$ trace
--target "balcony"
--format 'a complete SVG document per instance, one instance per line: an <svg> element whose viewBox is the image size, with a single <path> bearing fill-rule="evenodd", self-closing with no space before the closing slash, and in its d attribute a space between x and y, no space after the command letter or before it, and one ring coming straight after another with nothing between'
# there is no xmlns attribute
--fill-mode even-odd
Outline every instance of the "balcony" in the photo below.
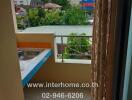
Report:
<svg viewBox="0 0 132 100"><path fill-rule="evenodd" d="M50 57L47 53L47 57L48 56L45 61L45 56L41 53L40 53L44 58L40 61L44 61L45 62L37 64L37 66L33 66L25 68L26 72L30 72L29 73L26 77L26 74L23 70L21 71L22 81L24 87L24 91L25 97L27 100L29 99L29 95L31 95L31 98L36 98L38 91L40 92L40 89L38 87L37 91L36 89L26 88L26 84L29 83L38 83L53 82L57 83L61 82L66 83L80 83L78 84L87 83L91 83L91 45L75 45L67 45L67 42L68 38L73 38L78 40L78 39L82 40L84 39L90 42L90 44L91 44L92 40L92 37L90 36L73 36L67 35L69 36L63 35L55 35L52 33L47 33L42 34L36 33L20 33L16 34L18 48L25 48L27 52L27 48L31 48L33 49L28 49L28 51L37 50L39 50L35 48L47 49L52 51ZM69 58L65 58L65 56L67 56L64 51L64 49L68 48L69 46L74 47L74 46L78 48L86 47L87 48L86 51L77 51L78 49L74 48L74 50L72 48L72 50L77 52L69 54ZM87 93L88 93L87 96L88 100L90 100L90 88L85 88L83 89L77 88L76 91L81 91ZM63 91L63 92L67 91L72 92L70 91L75 91L74 89L64 88L63 88L56 90L56 88L52 88L51 90L54 91ZM34 60L33 59L31 63L33 63L30 65L32 65L39 60ZM45 91L46 92L50 90L49 88L44 88ZM30 53L28 52L28 54L32 54ZM35 93L34 95L31 93ZM38 52L37 55L39 55ZM43 91L41 91L41 92L45 92Z"/></svg>
<svg viewBox="0 0 132 100"><path fill-rule="evenodd" d="M84 39L89 40L90 44L92 41L92 37L90 36L67 36L55 35L52 33L47 33L42 34L36 33L18 33L17 35L16 33L18 49L19 48L39 48L50 49L52 53L52 54L47 60L44 64L41 65L41 66L36 72L30 79L28 82L38 82L38 80L41 81L48 81L61 82L59 81L66 82L78 82L79 80L80 84L82 82L90 82L91 76L90 74L91 70L91 45L67 45L66 43L68 38ZM68 54L69 58L65 58L65 56L68 56L64 53L64 49L71 47L69 46L73 47L81 48L83 47L87 47L89 48L85 50L87 51L81 51L83 52L78 51L74 48L74 50L72 49L70 49L77 52L71 53ZM74 74L73 72L74 70ZM57 40L59 41L56 41Z"/></svg>
<svg viewBox="0 0 132 100"><path fill-rule="evenodd" d="M29 66L23 70L28 70L29 68L31 72L27 75L23 82L24 87L26 83L33 82L53 82L74 83L89 83L91 79L91 55L92 35L93 23L88 20L92 15L92 11L88 11L80 9L82 7L79 5L68 5L71 7L62 8L56 10L54 9L46 9L34 7L32 8L25 8L26 10L25 15L21 16L17 15L16 17L17 21L18 34L16 34L17 40L17 44L18 48L30 49L31 51L35 49L35 50L39 48L44 49L44 51L38 53L32 56L30 54L25 58L21 58L25 60L29 55L31 58L32 62L29 62L28 65L33 64L37 61L38 61L38 57L46 50L50 50L51 55L46 58L46 60L43 57L45 57L43 54L43 56L41 60L35 65L37 66L32 66L32 71ZM42 64L39 63L44 60L45 60ZM76 34L72 34L71 36L71 33L78 33ZM78 4L81 2L78 0ZM64 4L62 7L66 6ZM36 61L33 59L37 59ZM20 73L23 74L23 72ZM85 33L87 34L82 34Z"/></svg>

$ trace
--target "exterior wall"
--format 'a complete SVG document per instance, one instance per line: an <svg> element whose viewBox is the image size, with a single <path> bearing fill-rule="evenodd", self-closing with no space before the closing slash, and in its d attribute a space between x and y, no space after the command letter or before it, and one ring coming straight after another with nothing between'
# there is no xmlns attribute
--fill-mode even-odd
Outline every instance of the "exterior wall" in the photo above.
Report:
<svg viewBox="0 0 132 100"><path fill-rule="evenodd" d="M14 0L14 3L17 5L22 5L20 4L26 5L30 5L31 0ZM22 3L21 4L21 2L22 2Z"/></svg>
<svg viewBox="0 0 132 100"><path fill-rule="evenodd" d="M80 4L80 0L69 0L71 5L79 5Z"/></svg>
<svg viewBox="0 0 132 100"><path fill-rule="evenodd" d="M46 81L51 82L81 82L79 83L86 82L90 82L91 74L90 76L91 72L91 65L85 64L69 64L59 63L55 63L54 58L54 54L43 66L37 73L33 78L31 81L34 82L42 82ZM54 35L52 34L37 34L39 33L34 34L30 34L26 33L27 34L16 34L17 38L17 42L23 42L21 41L26 42L47 42L51 43L52 47L52 50L54 50Z"/></svg>
<svg viewBox="0 0 132 100"><path fill-rule="evenodd" d="M12 13L11 8L11 4L10 0L1 0L0 3L0 13L1 11L0 20L0 53L0 100L24 100L23 92L22 88L20 72L20 68L18 63L19 63L17 55L16 42L15 33L14 29Z"/></svg>
<svg viewBox="0 0 132 100"><path fill-rule="evenodd" d="M23 5L30 5L30 2L33 0L14 0L15 4L20 5L21 3L21 1L23 1ZM69 0L71 4L79 4L80 0Z"/></svg>
<svg viewBox="0 0 132 100"><path fill-rule="evenodd" d="M17 42L17 44L22 43L26 43L24 42L29 43L29 42L32 43L43 43L51 45L49 46L45 46L49 48L50 46L53 51L54 46L53 44L54 40L53 42L54 36L53 34L42 34L36 33L32 34L28 33L24 34L18 34L20 33L16 34Z"/></svg>

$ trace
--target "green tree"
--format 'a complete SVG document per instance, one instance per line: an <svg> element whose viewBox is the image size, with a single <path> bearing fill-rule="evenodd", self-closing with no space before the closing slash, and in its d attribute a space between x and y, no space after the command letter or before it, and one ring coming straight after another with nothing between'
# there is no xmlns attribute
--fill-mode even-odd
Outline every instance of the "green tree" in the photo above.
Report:
<svg viewBox="0 0 132 100"><path fill-rule="evenodd" d="M82 25L87 24L86 21L88 19L86 15L85 16L85 12L80 9L80 6L75 6L71 7L67 9L66 8L65 15L65 24L72 25Z"/></svg>
<svg viewBox="0 0 132 100"><path fill-rule="evenodd" d="M77 35L77 33L71 33L70 36L72 37L68 37L67 44L67 48L65 48L64 55L65 53L65 57L67 53L67 57L74 58L72 57L76 57L74 55L70 56L72 55L69 56L69 54L77 54L84 53L82 54L87 53L88 53L90 49L91 45L91 43L88 37L76 37ZM80 36L87 36L85 35L87 34L84 33L80 34Z"/></svg>
<svg viewBox="0 0 132 100"><path fill-rule="evenodd" d="M45 24L48 25L59 25L63 23L62 18L63 17L61 13L63 13L61 11L57 10L46 10L45 13Z"/></svg>
<svg viewBox="0 0 132 100"><path fill-rule="evenodd" d="M18 15L16 16L17 24L17 28L21 30L25 29L28 25L27 22L28 24L28 20L27 16L22 16Z"/></svg>
<svg viewBox="0 0 132 100"><path fill-rule="evenodd" d="M45 25L45 21L44 23L45 19L44 21L45 17L45 13L44 9L40 8L30 8L28 12L29 13L28 16L29 21L30 25L30 27L38 26Z"/></svg>

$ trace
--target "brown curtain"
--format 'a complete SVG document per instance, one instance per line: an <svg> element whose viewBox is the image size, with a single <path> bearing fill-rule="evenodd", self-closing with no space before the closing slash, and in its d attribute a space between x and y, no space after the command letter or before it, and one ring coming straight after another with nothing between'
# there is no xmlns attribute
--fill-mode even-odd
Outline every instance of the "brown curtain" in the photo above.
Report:
<svg viewBox="0 0 132 100"><path fill-rule="evenodd" d="M99 85L98 89L97 87L92 88L92 100L112 100L112 89L113 83L112 85L113 80L113 76L114 58L114 51L115 39L116 27L117 9L117 0L96 0L95 6L95 18L94 23L93 36L92 59L92 82L95 82L99 84Z"/></svg>

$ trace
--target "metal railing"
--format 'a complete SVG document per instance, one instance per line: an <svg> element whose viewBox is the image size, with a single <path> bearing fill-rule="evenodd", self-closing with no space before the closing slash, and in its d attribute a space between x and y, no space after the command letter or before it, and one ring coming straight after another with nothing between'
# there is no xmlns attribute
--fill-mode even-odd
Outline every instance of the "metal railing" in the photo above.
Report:
<svg viewBox="0 0 132 100"><path fill-rule="evenodd" d="M78 35L56 35L55 38L57 41L55 41L56 48L57 52L57 58L62 60L60 61L63 62L64 62L64 59L78 59L83 60L83 59L87 60L91 60L91 50L92 40L92 36ZM76 43L71 43L74 42ZM70 40L70 44L69 42Z"/></svg>

